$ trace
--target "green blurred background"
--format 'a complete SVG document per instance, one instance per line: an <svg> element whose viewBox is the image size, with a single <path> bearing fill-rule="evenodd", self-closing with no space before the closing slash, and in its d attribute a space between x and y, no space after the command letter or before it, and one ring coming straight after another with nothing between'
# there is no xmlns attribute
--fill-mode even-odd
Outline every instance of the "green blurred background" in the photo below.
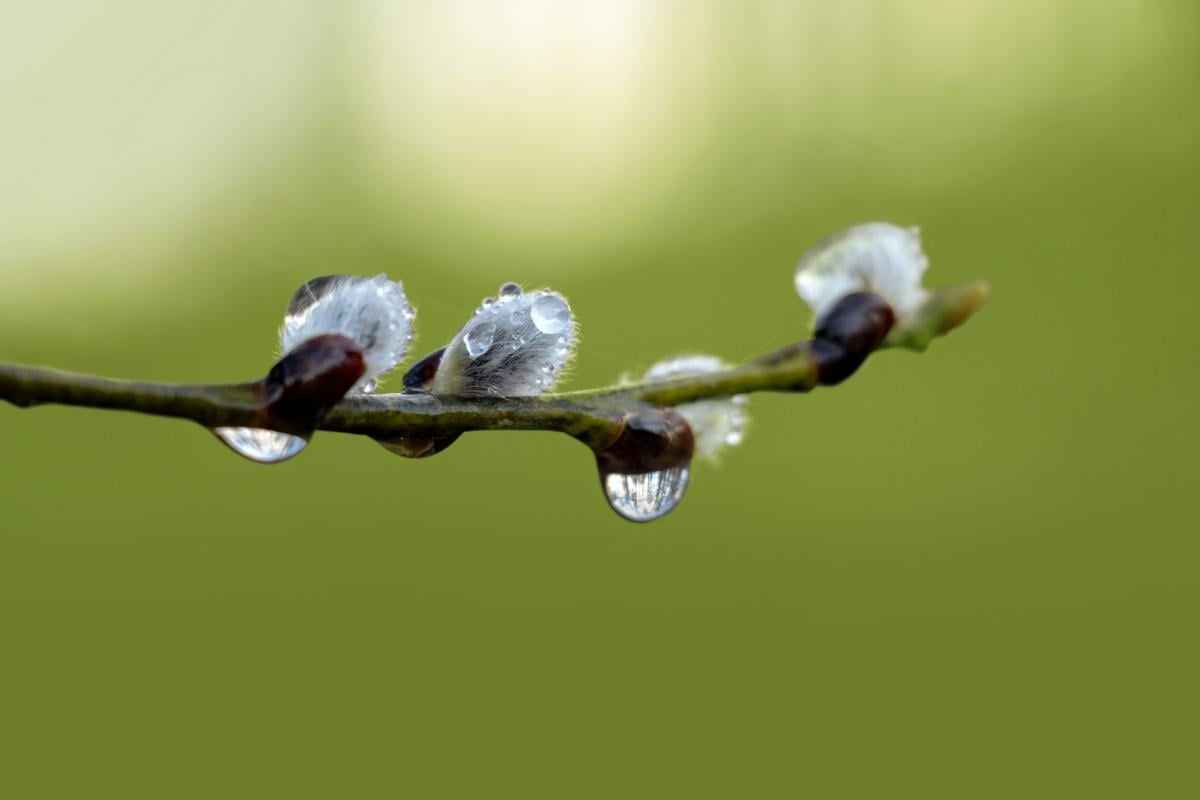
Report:
<svg viewBox="0 0 1200 800"><path fill-rule="evenodd" d="M979 317L925 354L884 352L846 385L805 396L755 396L749 440L714 466L698 466L683 506L658 524L631 526L606 508L588 452L564 436L475 433L428 462L405 461L364 440L325 433L299 459L271 469L240 460L199 427L176 421L76 408L0 409L0 792L8 796L726 796L1191 796L1197 785L1196 528L1195 317L1200 6L1193 2L726 2L158 3L3 4L0 27L0 358L126 377L197 382L242 380L266 371L289 293L314 274L389 272L419 307L417 355L440 346L502 280L553 286L570 297L584 335L570 389L599 386L675 352L704 351L742 360L804 335L809 317L790 285L795 259L816 238L859 221L882 219L923 227L933 285L989 277L995 296Z"/></svg>

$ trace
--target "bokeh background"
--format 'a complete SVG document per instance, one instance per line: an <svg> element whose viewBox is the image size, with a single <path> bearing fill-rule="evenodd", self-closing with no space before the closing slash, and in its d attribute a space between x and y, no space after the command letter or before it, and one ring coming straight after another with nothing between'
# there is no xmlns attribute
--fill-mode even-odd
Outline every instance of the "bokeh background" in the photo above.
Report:
<svg viewBox="0 0 1200 800"><path fill-rule="evenodd" d="M571 389L602 385L667 355L698 350L742 360L804 335L810 320L790 285L796 257L818 237L863 220L921 225L935 284L989 277L995 296L982 315L925 354L882 353L846 385L805 396L754 396L749 440L714 466L698 466L683 506L656 525L630 526L606 508L588 452L561 435L473 434L430 461L403 461L368 441L325 433L299 459L271 469L240 460L202 429L183 422L71 408L0 409L0 791L8 796L639 796L1194 796L1197 771L1195 320L1200 4L1095 0L844 2L213 2L109 1L0 5L0 358L126 377L216 383L263 374L290 291L314 274L386 272L403 281L419 310L417 354L439 347L502 280L553 286L570 297L584 334Z"/></svg>

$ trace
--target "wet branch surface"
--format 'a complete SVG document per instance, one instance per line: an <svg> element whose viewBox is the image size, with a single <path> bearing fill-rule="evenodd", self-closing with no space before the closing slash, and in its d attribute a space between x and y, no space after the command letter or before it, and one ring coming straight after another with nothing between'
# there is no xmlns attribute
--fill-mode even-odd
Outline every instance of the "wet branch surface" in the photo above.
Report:
<svg viewBox="0 0 1200 800"><path fill-rule="evenodd" d="M792 344L746 364L722 371L653 382L521 399L464 398L417 393L349 396L332 406L316 424L305 431L283 419L264 417L264 381L223 385L187 385L117 380L53 369L0 362L0 398L20 407L55 404L129 411L191 420L206 427L264 427L302 434L313 429L364 435L377 439L453 437L472 430L546 430L566 433L599 451L617 439L627 414L646 407L671 407L698 400L767 391L807 392L822 383L834 383L830 356L814 340ZM936 290L915 318L902 330L893 330L881 346L922 350L933 340L965 322L985 301L989 290L984 281Z"/></svg>

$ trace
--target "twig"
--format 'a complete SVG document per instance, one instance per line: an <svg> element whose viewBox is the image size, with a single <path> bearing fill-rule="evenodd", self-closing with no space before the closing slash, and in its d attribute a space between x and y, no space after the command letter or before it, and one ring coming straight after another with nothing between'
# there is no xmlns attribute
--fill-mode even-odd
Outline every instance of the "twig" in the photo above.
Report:
<svg viewBox="0 0 1200 800"><path fill-rule="evenodd" d="M449 438L471 430L547 430L564 432L598 451L615 441L626 414L648 406L672 407L697 400L767 391L807 391L819 384L820 359L810 342L797 342L739 367L703 375L525 399L473 399L412 393L404 394L352 395L334 406L317 425L316 429L364 435L383 440L401 438ZM188 385L123 381L52 369L0 362L0 398L23 408L48 403L129 411L187 419L209 428L262 425L262 382L225 385ZM985 301L989 287L983 281L935 291L916 318L902 330L893 330L884 346L923 350L933 338L943 335L969 318Z"/></svg>

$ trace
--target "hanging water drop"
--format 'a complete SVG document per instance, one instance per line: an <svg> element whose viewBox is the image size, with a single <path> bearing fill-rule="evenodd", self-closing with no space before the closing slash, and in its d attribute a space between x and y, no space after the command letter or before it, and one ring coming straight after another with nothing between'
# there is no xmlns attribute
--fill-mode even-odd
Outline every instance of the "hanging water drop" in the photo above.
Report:
<svg viewBox="0 0 1200 800"><path fill-rule="evenodd" d="M264 429L244 427L219 427L213 429L213 433L223 442L237 453L253 461L261 463L277 463L290 459L302 451L309 442L301 437Z"/></svg>
<svg viewBox="0 0 1200 800"><path fill-rule="evenodd" d="M518 296L522 294L522 289L518 284L511 282L507 282L500 286L498 293L501 298L510 298Z"/></svg>
<svg viewBox="0 0 1200 800"><path fill-rule="evenodd" d="M493 346L496 330L494 324L484 322L475 326L465 334L463 341L468 354L472 359L478 358L489 350Z"/></svg>
<svg viewBox="0 0 1200 800"><path fill-rule="evenodd" d="M648 522L662 517L677 507L687 488L690 475L690 467L682 466L647 473L629 474L610 472L602 476L604 492L611 507L621 516L628 520L636 522Z"/></svg>
<svg viewBox="0 0 1200 800"><path fill-rule="evenodd" d="M537 299L534 303L531 310L531 317L534 324L542 333L549 335L559 334L566 330L571 322L571 311L565 300L561 296L554 294L545 294Z"/></svg>

